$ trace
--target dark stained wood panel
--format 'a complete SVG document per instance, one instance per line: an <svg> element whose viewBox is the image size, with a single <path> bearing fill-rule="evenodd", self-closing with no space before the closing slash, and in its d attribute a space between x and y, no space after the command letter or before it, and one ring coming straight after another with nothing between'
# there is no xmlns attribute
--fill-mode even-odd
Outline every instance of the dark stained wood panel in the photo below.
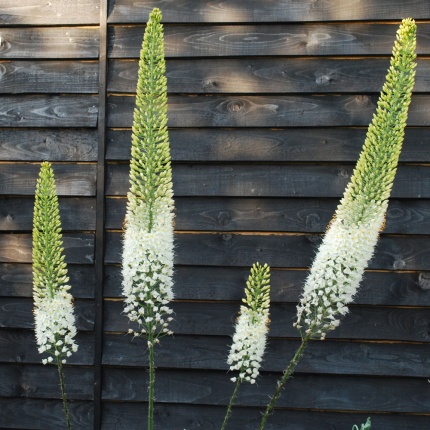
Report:
<svg viewBox="0 0 430 430"><path fill-rule="evenodd" d="M3 28L0 33L2 40L0 47L0 59L65 59L69 58L82 59L98 58L99 34L97 27L41 27L35 28L25 27L23 28Z"/></svg>
<svg viewBox="0 0 430 430"><path fill-rule="evenodd" d="M200 267L176 266L174 273L174 284L173 289L176 300L202 301L241 301L244 296L244 290L249 274L249 268L219 267ZM392 306L421 306L427 302L430 286L430 278L427 272L381 272L367 271L364 276L353 304ZM271 269L271 303L288 302L297 302L302 293L308 270L298 270L272 269ZM122 297L122 274L119 266L107 266L106 271L106 276L104 292L105 297L117 298Z"/></svg>
<svg viewBox="0 0 430 430"><path fill-rule="evenodd" d="M80 0L66 1L56 0L48 2L41 0L25 0L25 2L18 2L15 0L2 0L2 7L0 13L0 18L2 26L9 25L28 25L32 26L39 25L63 25L98 24L100 12L99 10L100 4L100 0Z"/></svg>
<svg viewBox="0 0 430 430"><path fill-rule="evenodd" d="M346 162L355 163L359 155L365 139L367 127L341 128L285 128L281 129L251 128L215 128L197 129L193 128L173 129L169 130L172 160L190 162L234 162L253 161L262 162L267 161L284 162ZM405 139L400 157L400 162L421 162L430 160L430 131L428 127L416 128L408 127L405 133ZM129 160L131 151L131 130L111 130L107 134L107 148L106 159L111 160Z"/></svg>
<svg viewBox="0 0 430 430"><path fill-rule="evenodd" d="M98 63L91 61L60 61L0 61L0 94L16 93L23 93L27 94L36 93L97 93L98 79Z"/></svg>
<svg viewBox="0 0 430 430"><path fill-rule="evenodd" d="M418 0L356 0L346 3L341 0L335 0L328 2L305 0L297 2L289 0L283 0L271 1L269 5L258 0L235 0L227 2L222 1L196 0L177 0L173 3L157 0L153 0L149 2L134 2L130 0L109 0L109 23L139 23L146 22L153 7L159 7L163 13L163 22L168 23L243 23L290 22L336 21L396 20L410 15L416 19L427 19L430 14L430 8L428 4Z"/></svg>
<svg viewBox="0 0 430 430"><path fill-rule="evenodd" d="M233 232L237 231L300 232L324 233L338 205L339 199L306 199L240 198L176 197L175 202L175 228L179 231L216 231ZM384 233L415 234L430 234L430 200L390 199ZM106 228L115 230L122 229L126 208L126 197L122 198L106 198L107 210ZM3 221L6 225L11 221L8 217L9 212L5 211ZM0 230L2 226L2 221L0 217Z"/></svg>
<svg viewBox="0 0 430 430"><path fill-rule="evenodd" d="M386 24L342 23L338 24L321 24L247 25L189 26L179 25L165 26L165 57L232 57L257 56L325 56L390 55L398 26L398 22ZM138 58L142 42L144 30L143 26L110 26L109 31L109 58ZM429 34L430 24L422 23L417 34L417 54L425 54L429 52L430 44Z"/></svg>
<svg viewBox="0 0 430 430"><path fill-rule="evenodd" d="M273 268L306 268L310 266L316 251L322 239L321 235L291 234L287 235L271 234L250 234L211 233L189 234L183 233L175 235L175 264L181 265L243 267L251 267L254 262L266 263ZM408 236L387 236L383 235L379 241L374 255L367 268L375 270L430 270L430 250L427 245L427 241L420 237ZM117 264L121 262L121 233L109 232L106 239L106 263Z"/></svg>
<svg viewBox="0 0 430 430"><path fill-rule="evenodd" d="M81 162L90 161L96 161L97 157L97 130L89 129L10 129L4 128L0 130L0 160L5 161L77 161Z"/></svg>
<svg viewBox="0 0 430 430"><path fill-rule="evenodd" d="M2 233L0 236L0 263L32 263L32 238L31 234L18 234ZM94 264L94 239L93 234L85 233L76 233L74 234L66 234L63 236L64 250L66 257L66 262L70 264Z"/></svg>
<svg viewBox="0 0 430 430"><path fill-rule="evenodd" d="M376 110L377 96L362 95L286 96L281 94L272 97L266 96L173 96L169 97L168 123L170 127L252 127L273 127L368 126ZM133 111L135 103L135 97L129 96L109 96L107 123L109 127L131 127L133 119ZM411 102L408 118L408 126L430 126L430 97L422 95L416 95Z"/></svg>
<svg viewBox="0 0 430 430"><path fill-rule="evenodd" d="M328 58L279 58L274 58L226 58L217 60L215 68L213 59L177 60L168 60L166 73L169 93L193 93L197 94L228 93L262 93L356 93L379 92L383 85L390 59L374 58L336 59ZM109 67L108 89L112 92L125 93L135 93L137 83L138 61L129 61L111 60ZM430 67L429 60L420 58L417 63L414 92L428 92L430 88Z"/></svg>
<svg viewBox="0 0 430 430"><path fill-rule="evenodd" d="M345 165L227 165L192 164L185 165L173 165L173 188L176 196L201 197L205 196L244 197L341 197L352 173L353 166ZM426 166L400 166L397 173L392 192L392 197L401 198L430 198L430 168ZM129 187L129 169L127 165L109 165L107 172L106 195L113 196L125 196Z"/></svg>
<svg viewBox="0 0 430 430"><path fill-rule="evenodd" d="M56 183L57 194L60 196L94 196L96 184L96 166L91 164L54 164L53 167ZM22 164L6 163L1 165L0 172L0 193L4 195L28 195L33 196L35 192L36 184L40 169L40 164Z"/></svg>

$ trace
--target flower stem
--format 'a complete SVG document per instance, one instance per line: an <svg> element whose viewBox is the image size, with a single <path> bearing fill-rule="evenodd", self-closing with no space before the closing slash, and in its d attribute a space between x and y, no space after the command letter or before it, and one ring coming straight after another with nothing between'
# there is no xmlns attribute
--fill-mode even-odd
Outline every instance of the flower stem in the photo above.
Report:
<svg viewBox="0 0 430 430"><path fill-rule="evenodd" d="M153 430L154 412L155 383L155 370L154 347L154 336L151 330L148 336L149 363L149 382L148 405L148 430Z"/></svg>
<svg viewBox="0 0 430 430"><path fill-rule="evenodd" d="M222 425L221 430L224 430L226 427L227 422L229 418L231 415L231 410L234 403L235 399L237 395L238 390L241 383L241 379L239 378L237 378L237 380L235 388L230 400L230 402L228 406L224 420Z"/></svg>
<svg viewBox="0 0 430 430"><path fill-rule="evenodd" d="M67 399L65 386L63 369L62 364L61 358L57 356L57 366L59 375L61 391L62 393L63 407L67 425L68 430L72 430L71 429L70 417L67 403Z"/></svg>
<svg viewBox="0 0 430 430"><path fill-rule="evenodd" d="M297 364L303 353L312 335L308 334L303 338L301 343L294 356L290 362L281 379L277 384L277 388L268 405L265 411L263 416L258 430L263 430L268 418L272 412L277 401L282 392L287 381L293 373Z"/></svg>

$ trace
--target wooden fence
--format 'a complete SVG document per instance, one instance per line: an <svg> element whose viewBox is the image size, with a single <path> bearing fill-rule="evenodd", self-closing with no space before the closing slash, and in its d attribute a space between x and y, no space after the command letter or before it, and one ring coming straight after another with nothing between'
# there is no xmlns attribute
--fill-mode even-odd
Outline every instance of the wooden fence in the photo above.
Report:
<svg viewBox="0 0 430 430"><path fill-rule="evenodd" d="M387 225L351 312L326 341L312 341L267 427L271 430L346 430L370 417L376 430L428 430L430 426L430 70L430 4L427 0L279 1L133 0L2 0L0 7L0 425L1 429L64 429L61 399L55 366L42 366L35 344L32 313L31 234L34 187L41 160L52 160L57 181L67 257L78 319L79 349L65 369L74 429L145 429L147 364L145 342L126 335L128 321L122 313L120 265L122 220L124 216L137 63L145 23L152 7L161 7L164 16L169 98L169 117L176 210L175 308L174 337L164 339L157 351L156 429L219 429L233 387L226 362L233 326L250 266L256 261L272 265L272 300L270 340L259 385L241 387L230 429L254 429L280 374L300 342L292 323L307 269L351 173L375 107L400 19L411 15L418 23L418 69L404 147L388 213Z"/></svg>

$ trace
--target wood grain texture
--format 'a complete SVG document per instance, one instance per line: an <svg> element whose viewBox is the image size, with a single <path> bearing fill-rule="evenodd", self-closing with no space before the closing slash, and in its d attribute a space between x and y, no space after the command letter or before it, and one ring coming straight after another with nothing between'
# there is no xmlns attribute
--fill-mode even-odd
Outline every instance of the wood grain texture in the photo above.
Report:
<svg viewBox="0 0 430 430"><path fill-rule="evenodd" d="M2 412L0 416L0 426L5 429L12 428L20 428L36 430L45 430L50 429L63 430L67 430L67 426L65 422L62 401L60 400L1 398L0 405ZM89 401L76 401L70 403L69 408L72 428L76 428L81 430L92 430L94 410L93 403Z"/></svg>
<svg viewBox="0 0 430 430"><path fill-rule="evenodd" d="M179 25L165 26L165 57L225 57L232 56L236 57L251 56L331 56L383 55L387 56L391 54L398 23L382 24L351 23L327 24L311 24L305 23L301 25L290 24L264 25L227 25L201 26L197 25L189 26ZM109 31L109 46L108 54L110 58L139 58L139 52L141 47L144 30L143 26L110 26ZM420 30L417 35L417 54L424 54L428 53L430 42L429 37L430 25L426 23L420 25Z"/></svg>
<svg viewBox="0 0 430 430"><path fill-rule="evenodd" d="M95 127L97 123L98 103L97 97L93 96L67 96L45 95L25 95L9 96L2 96L2 107L0 111L0 127L91 127Z"/></svg>
<svg viewBox="0 0 430 430"><path fill-rule="evenodd" d="M0 263L0 297L33 297L33 281L31 264L13 263ZM94 299L95 269L93 266L75 265L68 265L69 284L71 287L70 292L75 298L90 299Z"/></svg>
<svg viewBox="0 0 430 430"><path fill-rule="evenodd" d="M69 161L81 162L96 161L97 157L97 131L92 129L24 129L26 128L6 129L0 129L0 160L5 161L60 161L64 162Z"/></svg>
<svg viewBox="0 0 430 430"><path fill-rule="evenodd" d="M267 93L319 93L323 94L336 93L358 93L381 92L390 59L374 58L335 59L329 58L280 58L273 58L225 58L217 60L214 68L214 59L177 60L171 59L166 62L166 73L169 93L197 94L232 93L236 94ZM108 90L112 92L125 93L136 93L138 65L137 60L130 61L112 60L109 64ZM430 60L420 58L417 63L414 93L428 92L430 88Z"/></svg>
<svg viewBox="0 0 430 430"><path fill-rule="evenodd" d="M274 268L306 268L310 266L316 251L323 238L319 235L294 234L290 235L272 235L217 233L210 233L188 234L183 233L175 235L175 264L182 265L240 267L250 267L257 261L267 264ZM430 251L425 240L419 237L409 236L382 236L379 241L374 255L367 268L375 270L418 270L425 271L430 269ZM109 232L106 238L106 263L117 264L121 262L121 233Z"/></svg>
<svg viewBox="0 0 430 430"><path fill-rule="evenodd" d="M205 301L241 301L249 274L249 268L205 267L176 266L174 273L174 291L176 300ZM421 306L429 301L430 289L429 277L427 272L410 273L392 272L377 272L367 271L354 300L354 304L369 305L396 306ZM288 302L298 302L299 298L302 293L308 270L280 270L271 268L271 303ZM120 268L116 266L106 266L105 271L105 284L104 293L105 297L114 298L122 297L122 277Z"/></svg>
<svg viewBox="0 0 430 430"><path fill-rule="evenodd" d="M197 162L242 162L246 161L267 162L348 162L355 163L360 152L365 139L367 128L289 128L279 129L255 128L209 128L201 129L189 128L168 130L171 148L172 161ZM421 162L430 160L430 133L427 127L420 128L407 128L400 158L401 162ZM131 130L115 130L109 129L107 135L107 143L106 160L129 160L131 149Z"/></svg>
<svg viewBox="0 0 430 430"><path fill-rule="evenodd" d="M0 94L17 93L29 94L34 93L97 93L98 87L98 63L93 61L17 61L0 61Z"/></svg>
<svg viewBox="0 0 430 430"><path fill-rule="evenodd" d="M362 95L286 96L279 94L273 97L263 96L173 96L169 98L168 121L169 127L194 127L198 128L211 127L281 127L368 126L376 109L377 96ZM129 96L110 96L108 104L108 117L107 122L109 127L130 127L132 123L132 115L136 98ZM416 95L412 100L409 110L408 121L408 126L430 126L430 97L423 95Z"/></svg>
<svg viewBox="0 0 430 430"><path fill-rule="evenodd" d="M12 234L2 233L0 236L0 263L32 263L32 239L31 234ZM76 233L74 234L65 234L63 237L64 252L66 257L65 261L69 264L94 264L94 239L93 234L85 233Z"/></svg>
<svg viewBox="0 0 430 430"><path fill-rule="evenodd" d="M91 164L52 164L56 182L57 195L61 196L94 196L96 189L96 166ZM37 178L40 170L40 164L26 164L6 163L1 165L0 174L0 194L5 195L18 195L33 196L35 192Z"/></svg>
<svg viewBox="0 0 430 430"><path fill-rule="evenodd" d="M0 13L0 18L2 26L11 25L58 25L99 24L99 0L75 0L70 2L58 1L46 2L42 0L25 0L25 2L18 2L14 0L2 0L2 9Z"/></svg>
<svg viewBox="0 0 430 430"><path fill-rule="evenodd" d="M322 342L316 341L309 344L294 373L346 375L393 376L427 377L428 373L430 344L418 344L359 342L342 342L329 340ZM231 337L217 336L180 335L176 333L174 337L167 337L162 340L160 348L156 350L157 369L193 369L228 370L227 359L232 341ZM109 366L129 366L138 367L147 366L148 354L145 339L115 334L105 334L103 364ZM266 372L270 371L282 372L300 344L300 340L292 340L269 338L261 370Z"/></svg>
<svg viewBox="0 0 430 430"><path fill-rule="evenodd" d="M0 59L67 59L71 58L80 59L92 59L98 57L99 37L99 33L97 27L43 27L33 28L29 27L17 28L8 28L6 27L1 29Z"/></svg>
<svg viewBox="0 0 430 430"><path fill-rule="evenodd" d="M308 0L297 2L290 0L280 0L270 2L270 7L258 0L248 0L244 2L240 0L234 0L227 3L222 1L194 0L176 0L173 4L158 0L153 0L146 2L134 2L130 0L109 0L109 23L139 23L146 22L153 7L160 7L163 12L163 22L168 23L256 23L279 22L347 21L386 20L397 20L406 16L412 16L418 19L427 19L430 14L430 8L428 4L418 0L354 0L346 4L341 0L335 0L328 2L323 2Z"/></svg>
<svg viewBox="0 0 430 430"><path fill-rule="evenodd" d="M59 206L61 222L63 231L95 230L95 225L96 203L94 198L66 198L59 198ZM0 231L32 231L34 198L16 197L0 197Z"/></svg>
<svg viewBox="0 0 430 430"><path fill-rule="evenodd" d="M265 198L241 198L175 197L175 228L179 231L221 231L226 232L249 231L292 232L324 233L340 200L331 198L327 199ZM426 199L390 199L384 233L415 234L430 234L430 201ZM122 198L106 198L107 213L106 226L109 229L122 230L126 207L126 197ZM6 224L9 215L4 215Z"/></svg>
<svg viewBox="0 0 430 430"><path fill-rule="evenodd" d="M347 165L273 165L244 165L179 164L173 166L173 187L175 196L180 197L281 197L301 197L338 198L342 196L352 174L353 166ZM430 198L430 168L425 165L421 166L400 166L397 172L392 193L392 198ZM125 196L129 187L129 166L123 165L109 165L107 170L106 191L106 196Z"/></svg>

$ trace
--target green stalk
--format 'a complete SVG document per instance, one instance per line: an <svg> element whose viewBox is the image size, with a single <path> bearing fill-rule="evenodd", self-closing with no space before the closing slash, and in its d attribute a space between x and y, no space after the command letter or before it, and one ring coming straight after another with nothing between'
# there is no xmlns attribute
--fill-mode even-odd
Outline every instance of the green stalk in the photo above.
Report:
<svg viewBox="0 0 430 430"><path fill-rule="evenodd" d="M57 357L57 365L60 382L61 391L62 395L63 407L67 425L68 430L71 430L71 425L70 418L67 401L64 376L62 364L61 357Z"/></svg>
<svg viewBox="0 0 430 430"><path fill-rule="evenodd" d="M155 389L155 369L154 346L154 338L152 330L148 336L149 365L149 372L148 395L148 430L153 430L154 414Z"/></svg>
<svg viewBox="0 0 430 430"><path fill-rule="evenodd" d="M230 400L223 423L221 429L222 430L224 430L226 427L227 422L231 415L231 410L236 398L240 384L241 384L241 379L239 378L237 378L237 380L235 388Z"/></svg>
<svg viewBox="0 0 430 430"><path fill-rule="evenodd" d="M282 377L280 381L278 381L277 388L268 405L263 416L258 430L263 430L268 418L272 412L276 403L282 392L284 388L286 383L289 379L293 373L307 345L313 335L309 334L303 338L301 344L289 364Z"/></svg>

